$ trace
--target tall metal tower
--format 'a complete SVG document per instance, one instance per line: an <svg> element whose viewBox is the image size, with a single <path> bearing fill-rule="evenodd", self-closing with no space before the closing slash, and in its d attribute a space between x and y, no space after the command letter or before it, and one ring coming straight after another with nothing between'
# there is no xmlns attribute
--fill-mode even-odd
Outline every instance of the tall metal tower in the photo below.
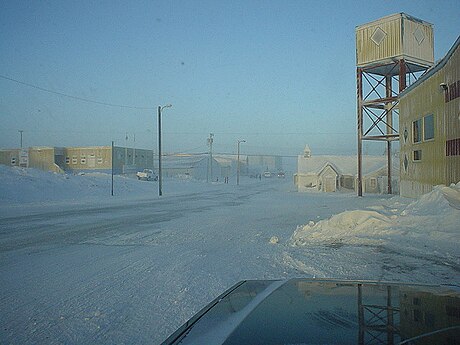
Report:
<svg viewBox="0 0 460 345"><path fill-rule="evenodd" d="M356 27L357 90L357 122L358 144L358 172L357 191L359 196L363 196L363 156L363 140L380 141L386 142L386 147L388 175L388 184L387 193L392 194L392 158L391 153L393 141L399 140L399 121L398 94L413 82L434 63L433 34L432 24L426 22L403 13L398 13Z"/></svg>

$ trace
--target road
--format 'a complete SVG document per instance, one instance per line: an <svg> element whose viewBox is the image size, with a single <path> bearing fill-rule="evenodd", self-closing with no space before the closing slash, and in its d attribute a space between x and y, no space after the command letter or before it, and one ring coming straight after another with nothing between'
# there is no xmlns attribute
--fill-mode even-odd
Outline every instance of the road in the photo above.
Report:
<svg viewBox="0 0 460 345"><path fill-rule="evenodd" d="M324 248L308 258L312 263L299 262L299 255L293 255L288 242L297 225L304 224L312 219L320 220L347 209L364 207L370 200L376 202L381 197L357 198L350 194L307 194L293 193L289 181L248 181L247 185L237 186L220 185L198 192L177 194L160 198L78 204L47 205L29 210L23 209L16 215L2 213L0 220L0 288L1 292L0 344L62 344L101 343L108 344L158 344L196 312L230 286L243 279L272 279L299 276L326 276L331 273L344 278L357 278L363 267L363 255L373 255L368 248L360 254L344 252L354 257L351 267L341 267L335 260L345 258L337 255L337 248ZM381 262L375 267L377 277L382 274ZM273 235L279 238L279 244L272 244L269 240Z"/></svg>

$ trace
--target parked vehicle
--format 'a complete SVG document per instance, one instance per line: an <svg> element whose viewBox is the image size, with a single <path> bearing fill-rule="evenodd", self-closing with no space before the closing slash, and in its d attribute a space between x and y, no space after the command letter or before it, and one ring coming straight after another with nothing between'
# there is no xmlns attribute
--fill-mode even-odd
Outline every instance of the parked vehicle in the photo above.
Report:
<svg viewBox="0 0 460 345"><path fill-rule="evenodd" d="M267 171L265 171L263 175L265 178L271 178L272 176L271 172Z"/></svg>
<svg viewBox="0 0 460 345"><path fill-rule="evenodd" d="M299 278L285 281L281 280L248 280L239 282L210 303L168 337L161 345L213 344L366 344L376 340L380 344L431 344L452 343L459 339L460 320L453 315L457 315L460 298L458 287L442 285L430 285L318 279ZM416 328L414 319L422 316L426 318L422 326Z"/></svg>
<svg viewBox="0 0 460 345"><path fill-rule="evenodd" d="M158 176L156 176L152 169L144 169L143 171L137 172L137 174L136 175L138 180L143 180L147 181L154 180L158 180Z"/></svg>

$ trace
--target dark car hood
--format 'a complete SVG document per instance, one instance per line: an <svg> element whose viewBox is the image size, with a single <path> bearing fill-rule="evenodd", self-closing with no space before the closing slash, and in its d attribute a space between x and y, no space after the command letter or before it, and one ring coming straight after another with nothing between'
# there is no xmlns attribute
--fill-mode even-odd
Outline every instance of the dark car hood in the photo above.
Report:
<svg viewBox="0 0 460 345"><path fill-rule="evenodd" d="M310 279L292 279L288 280L246 280L238 283L226 291L188 321L167 339L163 344L356 344L429 344L438 343L455 344L460 341L460 291L458 287L357 281L322 280Z"/></svg>

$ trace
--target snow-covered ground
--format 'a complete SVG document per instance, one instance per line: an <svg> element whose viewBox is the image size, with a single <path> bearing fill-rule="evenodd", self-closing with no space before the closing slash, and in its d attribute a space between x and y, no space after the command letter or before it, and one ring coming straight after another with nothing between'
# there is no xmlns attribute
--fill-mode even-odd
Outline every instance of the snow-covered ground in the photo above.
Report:
<svg viewBox="0 0 460 345"><path fill-rule="evenodd" d="M115 176L114 185L115 196L110 196L111 176L106 174L62 175L28 169L0 166L0 343L15 344L104 343L108 344L159 343L207 303L239 280L302 277L322 277L458 284L460 279L460 186L441 187L417 200L388 196L370 195L360 198L348 193L296 193L290 179L241 179L240 184L209 184L195 181L165 180L161 199L157 195L158 184Z"/></svg>

